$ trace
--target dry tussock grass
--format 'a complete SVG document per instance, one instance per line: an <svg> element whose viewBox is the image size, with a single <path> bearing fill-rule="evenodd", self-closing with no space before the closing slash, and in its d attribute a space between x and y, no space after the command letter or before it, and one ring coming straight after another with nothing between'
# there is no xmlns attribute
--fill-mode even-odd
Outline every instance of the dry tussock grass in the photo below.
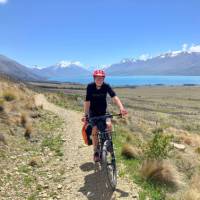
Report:
<svg viewBox="0 0 200 200"><path fill-rule="evenodd" d="M122 155L129 159L134 158L138 158L140 157L142 153L140 149L136 147L131 145L132 144L126 143L122 148L121 153Z"/></svg>
<svg viewBox="0 0 200 200"><path fill-rule="evenodd" d="M178 187L181 185L182 185L181 176L179 172L177 171L176 167L172 165L169 161L163 160L145 160L142 165L140 172L142 177L147 180L149 180L163 184L166 184Z"/></svg>
<svg viewBox="0 0 200 200"><path fill-rule="evenodd" d="M181 196L181 200L200 200L200 193L197 189L192 188L188 189L184 194L182 198Z"/></svg>
<svg viewBox="0 0 200 200"><path fill-rule="evenodd" d="M22 112L21 115L21 124L24 128L28 122L29 118L28 117L28 113L26 112Z"/></svg>
<svg viewBox="0 0 200 200"><path fill-rule="evenodd" d="M33 132L32 121L30 117L32 113L38 110L37 106L35 105L34 92L28 89L24 84L20 83L15 83L3 81L1 82L0 83L0 109L4 115L5 115L4 119L4 123L12 128L16 126L20 126L24 127L24 135L26 139L30 138L30 137ZM35 114L34 116L38 117L40 116ZM1 119L3 115L3 114L2 114L1 115Z"/></svg>
<svg viewBox="0 0 200 200"><path fill-rule="evenodd" d="M5 137L1 132L0 134L0 143L4 143L2 144L7 145L7 142Z"/></svg>
<svg viewBox="0 0 200 200"><path fill-rule="evenodd" d="M26 124L24 136L27 140L28 139L31 137L32 131L32 124L29 122L30 123Z"/></svg>
<svg viewBox="0 0 200 200"><path fill-rule="evenodd" d="M200 146L200 135L194 133L190 133L187 131L181 129L177 129L172 127L170 127L165 130L165 131L171 133L175 136L175 139L181 143L182 143L192 146Z"/></svg>
<svg viewBox="0 0 200 200"><path fill-rule="evenodd" d="M128 134L126 138L126 142L130 143L134 141L134 136L132 134Z"/></svg>
<svg viewBox="0 0 200 200"><path fill-rule="evenodd" d="M9 124L16 124L14 125L20 126L21 124L21 116L13 115L15 116L9 116L7 120L9 121Z"/></svg>
<svg viewBox="0 0 200 200"><path fill-rule="evenodd" d="M188 189L184 192L181 198L181 200L200 200L200 175L196 173L191 179L191 181L190 181Z"/></svg>
<svg viewBox="0 0 200 200"><path fill-rule="evenodd" d="M29 98L26 103L25 105L25 109L32 110L38 109L38 108L35 103L35 100L33 96L29 97Z"/></svg>
<svg viewBox="0 0 200 200"><path fill-rule="evenodd" d="M2 98L0 98L0 112L3 112L4 110L4 99Z"/></svg>

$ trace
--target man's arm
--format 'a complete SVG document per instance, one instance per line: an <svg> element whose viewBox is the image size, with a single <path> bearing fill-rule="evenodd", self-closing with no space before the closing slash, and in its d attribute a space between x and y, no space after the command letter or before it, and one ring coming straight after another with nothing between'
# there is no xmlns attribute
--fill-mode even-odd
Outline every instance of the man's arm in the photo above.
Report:
<svg viewBox="0 0 200 200"><path fill-rule="evenodd" d="M112 96L112 101L118 106L122 115L126 115L127 113L127 112L124 107L122 103L121 102L121 101L118 96L114 96L113 98Z"/></svg>
<svg viewBox="0 0 200 200"><path fill-rule="evenodd" d="M89 112L90 105L90 101L85 101L84 104L84 114L81 120L81 121L85 123L87 120L87 119Z"/></svg>
<svg viewBox="0 0 200 200"><path fill-rule="evenodd" d="M90 102L91 101L85 101L84 104L84 112L85 116L89 114Z"/></svg>
<svg viewBox="0 0 200 200"><path fill-rule="evenodd" d="M128 113L125 109L122 103L121 104L121 100L117 96L115 92L110 86L108 83L108 92L110 96L111 97L113 102L119 107L120 111L120 112L122 115L126 115Z"/></svg>
<svg viewBox="0 0 200 200"><path fill-rule="evenodd" d="M86 119L89 113L90 105L91 94L90 89L88 84L86 91L86 94L84 103L83 108L84 106L84 113L82 119L83 122L86 122Z"/></svg>
<svg viewBox="0 0 200 200"><path fill-rule="evenodd" d="M88 84L86 91L86 93L84 105L84 114L87 115L89 114L90 105L91 95L91 88Z"/></svg>

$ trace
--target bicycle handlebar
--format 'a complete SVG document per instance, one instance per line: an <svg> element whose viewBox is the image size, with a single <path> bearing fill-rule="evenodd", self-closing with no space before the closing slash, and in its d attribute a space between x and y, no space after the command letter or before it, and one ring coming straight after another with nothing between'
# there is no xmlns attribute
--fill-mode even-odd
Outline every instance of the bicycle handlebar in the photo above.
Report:
<svg viewBox="0 0 200 200"><path fill-rule="evenodd" d="M122 114L121 113L117 114L108 114L107 112L107 114L99 116L93 117L88 117L88 121L91 120L96 120L108 118L108 117L113 118L114 116L118 116L122 117Z"/></svg>

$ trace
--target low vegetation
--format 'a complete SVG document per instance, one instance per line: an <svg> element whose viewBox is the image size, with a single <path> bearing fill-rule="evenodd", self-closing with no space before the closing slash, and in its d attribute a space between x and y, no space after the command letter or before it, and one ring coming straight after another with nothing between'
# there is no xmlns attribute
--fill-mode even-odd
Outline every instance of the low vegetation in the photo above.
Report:
<svg viewBox="0 0 200 200"><path fill-rule="evenodd" d="M135 159L140 157L141 155L141 150L136 147L135 147L132 145L128 143L125 143L122 148L121 154L128 159L132 159L136 158Z"/></svg>
<svg viewBox="0 0 200 200"><path fill-rule="evenodd" d="M3 98L7 101L12 101L16 99L16 97L15 92L11 91L8 91L3 94Z"/></svg>
<svg viewBox="0 0 200 200"><path fill-rule="evenodd" d="M63 157L63 141L61 137L62 136L57 133L62 131L63 120L62 120L52 113L43 110L42 107L38 107L35 105L34 98L35 93L23 84L0 79L0 195L1 199L18 199L23 200L27 199L32 200L40 199L50 194L49 198L59 198L59 192L55 186L54 180L62 180L62 174L56 173L55 171L62 172L64 168L59 160Z"/></svg>
<svg viewBox="0 0 200 200"><path fill-rule="evenodd" d="M57 93L46 93L46 96L49 101L59 106L69 109L77 110L78 111L82 111L83 109L83 95L75 94L65 94L64 92L61 92Z"/></svg>

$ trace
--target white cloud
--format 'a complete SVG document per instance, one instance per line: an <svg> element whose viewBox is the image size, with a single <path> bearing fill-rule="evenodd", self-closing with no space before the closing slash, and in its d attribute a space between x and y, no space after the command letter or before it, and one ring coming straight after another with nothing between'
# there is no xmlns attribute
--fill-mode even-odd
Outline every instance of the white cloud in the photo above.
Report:
<svg viewBox="0 0 200 200"><path fill-rule="evenodd" d="M0 0L0 4L6 4L8 1L9 0Z"/></svg>

